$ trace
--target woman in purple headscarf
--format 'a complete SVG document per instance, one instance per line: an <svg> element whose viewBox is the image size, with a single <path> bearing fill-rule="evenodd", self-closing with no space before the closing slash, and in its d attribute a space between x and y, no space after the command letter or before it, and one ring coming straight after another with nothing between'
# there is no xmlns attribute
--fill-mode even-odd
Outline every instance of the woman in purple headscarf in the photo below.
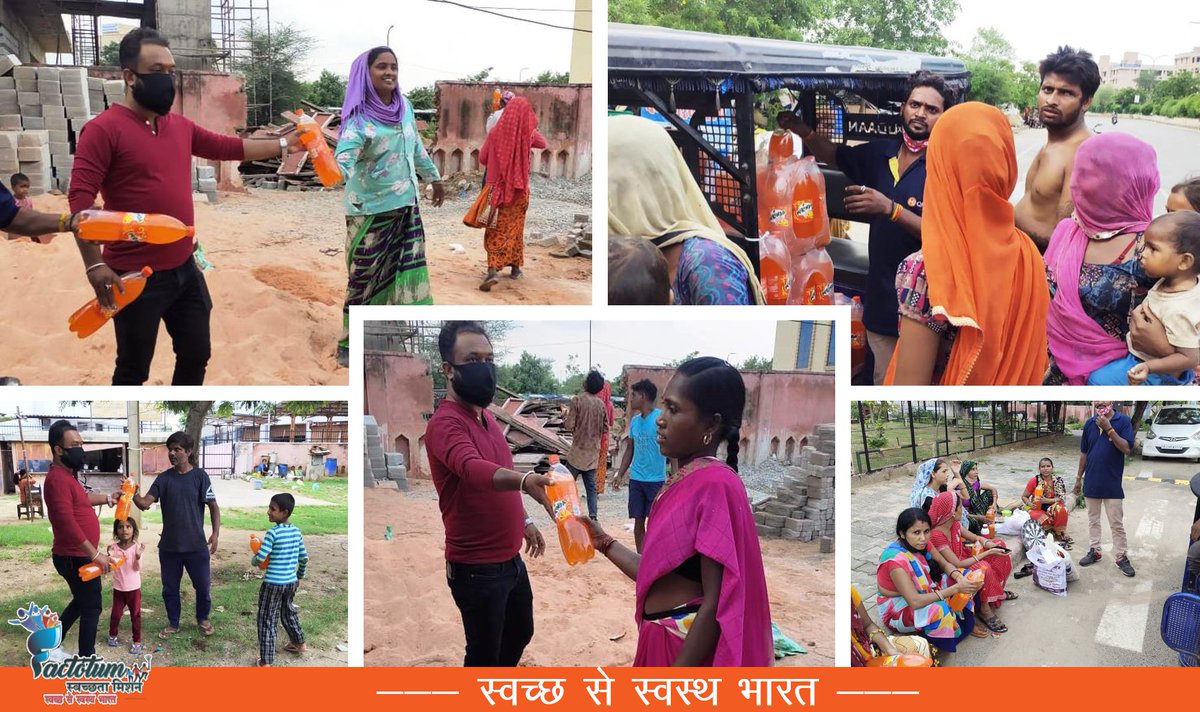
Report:
<svg viewBox="0 0 1200 712"><path fill-rule="evenodd" d="M1052 299L1046 325L1051 362L1045 380L1046 385L1086 385L1090 373L1128 352L1126 337L1130 332L1130 314L1156 280L1145 273L1136 254L1137 241L1153 217L1153 202L1160 184L1155 148L1129 134L1113 132L1087 139L1077 151L1069 184L1075 213L1058 224L1044 256ZM1161 321L1157 326L1159 340L1140 342L1134 337L1139 350L1161 356L1169 354Z"/></svg>
<svg viewBox="0 0 1200 712"><path fill-rule="evenodd" d="M346 178L344 196L347 225L347 248L348 284L343 313L343 334L338 346L338 362L348 363L348 314L351 305L433 303L425 257L425 237L418 204L420 189L417 177L433 184L433 206L440 207L445 194L438 170L428 154L418 132L412 108L397 85L397 58L389 47L376 47L362 54L353 62L347 86L336 158Z"/></svg>

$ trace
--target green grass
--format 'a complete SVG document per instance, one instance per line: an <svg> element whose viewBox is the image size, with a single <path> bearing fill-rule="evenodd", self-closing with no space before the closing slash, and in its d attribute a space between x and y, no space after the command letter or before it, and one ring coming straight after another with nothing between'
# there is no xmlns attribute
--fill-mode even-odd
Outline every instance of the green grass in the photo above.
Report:
<svg viewBox="0 0 1200 712"><path fill-rule="evenodd" d="M48 520L40 519L31 522L25 521L14 523L0 524L0 547L5 548L32 545L43 545L50 546L53 542L53 537Z"/></svg>
<svg viewBox="0 0 1200 712"><path fill-rule="evenodd" d="M51 548L48 546L24 546L22 547L7 547L0 549L0 561L22 561L30 563L39 563L47 560L51 558Z"/></svg>
<svg viewBox="0 0 1200 712"><path fill-rule="evenodd" d="M895 465L914 462L912 443L914 433L916 442L916 460L920 461L947 454L947 447L950 453L962 453L993 445L991 424L977 424L974 430L969 426L948 426L917 423L911 433L908 424L897 422L885 423L883 431L888 443L881 452L875 449L870 450L870 465L872 471ZM855 472L866 472L866 460L862 452L864 446L861 426L854 422L852 429ZM1036 437L1035 424L1031 423L1023 435L1024 439ZM867 424L867 438L876 437L878 430ZM1022 437L1022 431L1018 428L1012 431L1011 436L1014 440ZM1003 445L1005 437L998 428L995 436ZM1043 436L1047 432L1043 422Z"/></svg>
<svg viewBox="0 0 1200 712"><path fill-rule="evenodd" d="M182 583L182 631L168 641L159 641L157 634L167 625L161 597L161 578L155 574L143 574L143 639L150 653L161 642L164 650L155 654L159 664L177 666L249 665L258 657L256 622L258 593L261 583L261 571L250 569L247 562L222 562L212 570L212 611L210 619L217 632L206 639L194 623L194 594L186 575ZM319 656L347 638L347 611L346 576L323 580L311 575L301 585L296 600L309 649L305 656ZM44 590L0 597L0 611L9 616L32 600L62 613L71 597L66 585L54 585ZM29 659L24 647L24 631L6 625L0 632L0 665L25 665ZM111 584L106 580L103 611L98 634L98 653L115 659L124 655L127 648L108 649L104 644L111 601ZM130 635L128 617L121 624L120 638L127 641ZM291 655L281 650L275 662L286 664ZM74 633L68 636L68 650L75 645ZM286 633L280 629L280 644L286 642ZM39 561L49 566L44 553ZM329 655L331 665L337 659Z"/></svg>
<svg viewBox="0 0 1200 712"><path fill-rule="evenodd" d="M289 520L306 535L348 534L348 505L338 505L311 506L298 506ZM221 510L221 528L251 531L265 531L273 526L268 519L265 509L251 508L232 508Z"/></svg>

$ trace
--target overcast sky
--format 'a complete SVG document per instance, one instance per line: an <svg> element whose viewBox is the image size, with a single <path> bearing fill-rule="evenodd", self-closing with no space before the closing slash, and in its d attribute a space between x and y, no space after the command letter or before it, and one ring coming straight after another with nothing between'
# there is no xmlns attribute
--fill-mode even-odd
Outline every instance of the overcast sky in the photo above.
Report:
<svg viewBox="0 0 1200 712"><path fill-rule="evenodd" d="M776 322L764 321L717 321L709 323L648 321L592 321L591 359L608 379L616 378L624 365L659 365L679 359L696 350L703 356L714 356L739 364L751 356L773 359ZM565 378L568 358L575 353L580 368L586 370L588 363L589 323L585 321L519 321L503 342L504 354L496 359L501 363L516 363L524 350L553 360L556 378Z"/></svg>
<svg viewBox="0 0 1200 712"><path fill-rule="evenodd" d="M1085 49L1097 57L1107 54L1118 60L1125 51L1147 53L1141 60L1146 63L1172 64L1174 54L1186 52L1200 45L1200 24L1190 24L1190 20L1200 22L1200 6L1180 0L1092 0L1088 2L1032 0L960 0L960 10L956 21L948 27L945 35L967 48L979 27L995 26L1014 47L1020 59L1030 61L1039 60L1062 44Z"/></svg>
<svg viewBox="0 0 1200 712"><path fill-rule="evenodd" d="M527 79L545 70L568 71L573 31L549 28L424 0L288 0L271 4L271 21L293 24L320 38L304 69L309 78L315 78L324 67L344 76L359 53L386 42L388 25L394 25L390 45L398 53L401 86L407 89L442 80L460 79L492 65L494 77L515 82L523 75ZM546 10L574 10L574 0L463 0L463 4L479 7L519 7L543 11L497 11L556 25L572 26L574 13Z"/></svg>

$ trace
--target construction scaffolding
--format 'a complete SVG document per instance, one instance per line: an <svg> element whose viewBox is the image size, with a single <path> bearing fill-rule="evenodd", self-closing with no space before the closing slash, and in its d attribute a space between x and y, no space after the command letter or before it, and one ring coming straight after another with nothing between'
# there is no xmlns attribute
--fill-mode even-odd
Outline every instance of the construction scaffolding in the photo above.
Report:
<svg viewBox="0 0 1200 712"><path fill-rule="evenodd" d="M56 53L60 64L64 62L64 55L71 55L73 65L100 65L101 39L101 17L132 20L141 25L154 27L159 3L167 0L54 0L47 7L47 11L55 13L56 17L63 15L69 16L71 47L62 48Z"/></svg>
<svg viewBox="0 0 1200 712"><path fill-rule="evenodd" d="M435 350L442 321L389 321L387 322L364 322L364 350L398 352L422 354Z"/></svg>
<svg viewBox="0 0 1200 712"><path fill-rule="evenodd" d="M214 64L215 71L248 75L253 71L259 81L247 81L246 88L248 116L255 116L259 110L273 106L273 72L269 67L264 71L254 71L258 62L271 62L271 56L269 50L264 58L256 56L253 37L265 32L266 42L269 48L271 41L270 0L211 0L212 30L213 42L219 53Z"/></svg>

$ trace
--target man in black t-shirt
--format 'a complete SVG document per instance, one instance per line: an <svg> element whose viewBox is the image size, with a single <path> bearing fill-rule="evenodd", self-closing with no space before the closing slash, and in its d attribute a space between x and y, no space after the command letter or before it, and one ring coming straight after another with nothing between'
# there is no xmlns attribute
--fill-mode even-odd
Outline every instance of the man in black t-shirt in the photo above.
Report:
<svg viewBox="0 0 1200 712"><path fill-rule="evenodd" d="M163 588L162 593L169 624L159 635L162 639L179 632L181 611L180 588L183 573L186 569L196 593L196 618L199 627L206 636L214 633L209 617L211 608L210 585L210 558L217 550L220 525L220 514L209 476L203 469L194 466L190 459L195 447L194 438L183 432L175 432L167 440L168 455L173 468L162 473L156 478L147 495L134 494L133 502L144 511L157 501L162 511L162 534L158 545ZM204 533L204 507L209 509L213 533L206 540Z"/></svg>

